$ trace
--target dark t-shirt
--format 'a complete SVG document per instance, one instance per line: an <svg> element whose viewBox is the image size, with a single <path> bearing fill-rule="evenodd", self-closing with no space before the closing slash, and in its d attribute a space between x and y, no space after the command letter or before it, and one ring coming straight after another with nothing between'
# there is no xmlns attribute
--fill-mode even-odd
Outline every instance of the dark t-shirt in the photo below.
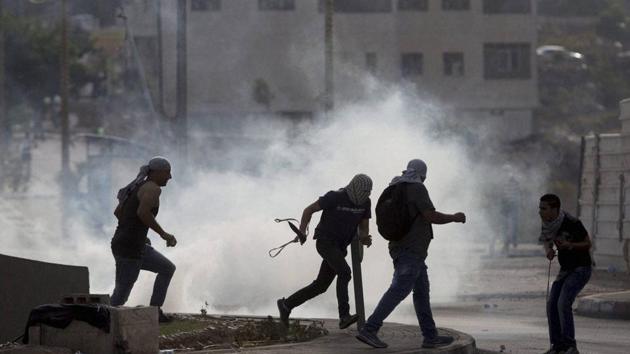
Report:
<svg viewBox="0 0 630 354"><path fill-rule="evenodd" d="M580 220L567 214L557 233L559 238L572 242L581 242L585 241L588 234ZM562 270L572 270L578 267L592 265L590 254L588 250L558 250L558 259Z"/></svg>
<svg viewBox="0 0 630 354"><path fill-rule="evenodd" d="M315 230L314 239L326 239L334 241L341 247L344 248L348 246L356 234L358 226L361 220L371 218L371 202L369 198L363 205L358 206L351 202L345 190L339 190L337 191L330 191L318 199L318 203L323 211L320 221Z"/></svg>
<svg viewBox="0 0 630 354"><path fill-rule="evenodd" d="M408 234L398 241L389 241L389 247L391 258L396 258L401 251L407 250L420 256L423 260L427 257L429 244L433 238L433 232L431 223L425 219L421 212L427 210L435 210L426 187L420 183L406 183L406 192L409 215L414 221Z"/></svg>

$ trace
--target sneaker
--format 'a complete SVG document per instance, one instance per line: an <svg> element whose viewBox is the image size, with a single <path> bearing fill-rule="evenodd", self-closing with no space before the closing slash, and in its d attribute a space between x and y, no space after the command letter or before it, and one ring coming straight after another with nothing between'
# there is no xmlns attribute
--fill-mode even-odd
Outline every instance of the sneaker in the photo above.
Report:
<svg viewBox="0 0 630 354"><path fill-rule="evenodd" d="M388 344L380 340L376 334L377 333L370 332L366 330L361 330L357 336L356 337L358 340L373 347L374 348L387 348Z"/></svg>
<svg viewBox="0 0 630 354"><path fill-rule="evenodd" d="M340 329L344 329L357 322L358 320L358 315L354 314L356 315L347 315L340 319L339 323L339 327Z"/></svg>
<svg viewBox="0 0 630 354"><path fill-rule="evenodd" d="M579 354L579 352L576 347L571 347L567 349L562 353L567 354Z"/></svg>
<svg viewBox="0 0 630 354"><path fill-rule="evenodd" d="M169 316L165 315L163 311L160 308L158 311L158 322L161 323L169 323L173 321L173 319Z"/></svg>
<svg viewBox="0 0 630 354"><path fill-rule="evenodd" d="M425 338L422 344L422 348L435 348L449 345L449 344L453 343L454 339L452 336L439 336L439 335L434 338L430 339Z"/></svg>
<svg viewBox="0 0 630 354"><path fill-rule="evenodd" d="M286 306L285 302L285 298L282 298L277 300L277 308L278 306L280 320L283 325L288 328L289 326L289 317L291 310Z"/></svg>

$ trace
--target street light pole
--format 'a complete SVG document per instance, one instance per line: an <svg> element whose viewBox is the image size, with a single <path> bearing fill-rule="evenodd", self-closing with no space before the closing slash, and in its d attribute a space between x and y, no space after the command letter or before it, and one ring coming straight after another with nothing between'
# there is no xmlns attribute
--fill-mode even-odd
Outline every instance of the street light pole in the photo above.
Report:
<svg viewBox="0 0 630 354"><path fill-rule="evenodd" d="M334 103L333 66L333 24L334 4L334 0L325 0L325 93L324 102L326 115L333 109Z"/></svg>
<svg viewBox="0 0 630 354"><path fill-rule="evenodd" d="M186 0L178 0L177 5L177 59L176 70L177 74L176 81L176 85L177 109L175 125L176 139L181 166L181 170L185 172L187 169L187 104L187 15Z"/></svg>
<svg viewBox="0 0 630 354"><path fill-rule="evenodd" d="M7 114L5 94L5 39L4 24L0 24L0 29L0 164L1 166L7 155L9 139L10 138L9 125ZM3 0L0 0L0 18L4 13L4 7ZM0 173L0 191L2 187L2 173Z"/></svg>
<svg viewBox="0 0 630 354"><path fill-rule="evenodd" d="M68 111L68 82L69 78L68 71L68 51L67 8L66 4L67 0L61 0L61 32L60 79L61 113L61 179L62 197L61 195L62 205L62 236L67 236L67 221L69 204L70 184L70 164L69 143L70 137Z"/></svg>

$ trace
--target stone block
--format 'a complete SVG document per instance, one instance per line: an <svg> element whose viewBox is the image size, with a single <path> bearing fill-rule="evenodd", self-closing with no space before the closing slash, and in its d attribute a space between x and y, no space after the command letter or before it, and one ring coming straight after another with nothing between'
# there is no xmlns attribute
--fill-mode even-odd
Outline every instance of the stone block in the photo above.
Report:
<svg viewBox="0 0 630 354"><path fill-rule="evenodd" d="M110 305L110 294L89 294L77 293L75 294L68 294L63 296L60 302L62 304L97 304Z"/></svg>
<svg viewBox="0 0 630 354"><path fill-rule="evenodd" d="M75 352L68 348L54 347L43 346L35 345L27 345L23 346L17 346L13 348L5 349L0 349L0 354L75 354Z"/></svg>
<svg viewBox="0 0 630 354"><path fill-rule="evenodd" d="M120 308L110 307L110 334L81 321L73 321L65 330L44 325L39 326L39 343L43 345L64 347L90 354L119 354L123 353L144 354L154 354L159 352L159 328L157 307L146 307ZM31 328L28 332L36 335L37 331ZM37 342L36 338L32 338L33 342Z"/></svg>

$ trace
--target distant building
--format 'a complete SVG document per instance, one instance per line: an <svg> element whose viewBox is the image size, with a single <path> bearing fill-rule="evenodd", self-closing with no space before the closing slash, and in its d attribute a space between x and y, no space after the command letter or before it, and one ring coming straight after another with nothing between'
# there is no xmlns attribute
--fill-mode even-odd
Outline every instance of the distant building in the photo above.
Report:
<svg viewBox="0 0 630 354"><path fill-rule="evenodd" d="M437 100L459 118L501 132L502 139L513 140L528 136L532 130L532 113L538 102L535 51L537 37L535 0L336 0L334 23L335 87L335 102L363 97L364 89L360 78L369 75L389 83L403 83L416 85L419 93ZM191 0L187 2L188 108L190 121L207 122L245 113L278 113L293 117L308 116L323 109L324 75L324 17L322 0ZM134 1L127 4L126 11L144 61L152 91L167 115L175 115L176 1Z"/></svg>

